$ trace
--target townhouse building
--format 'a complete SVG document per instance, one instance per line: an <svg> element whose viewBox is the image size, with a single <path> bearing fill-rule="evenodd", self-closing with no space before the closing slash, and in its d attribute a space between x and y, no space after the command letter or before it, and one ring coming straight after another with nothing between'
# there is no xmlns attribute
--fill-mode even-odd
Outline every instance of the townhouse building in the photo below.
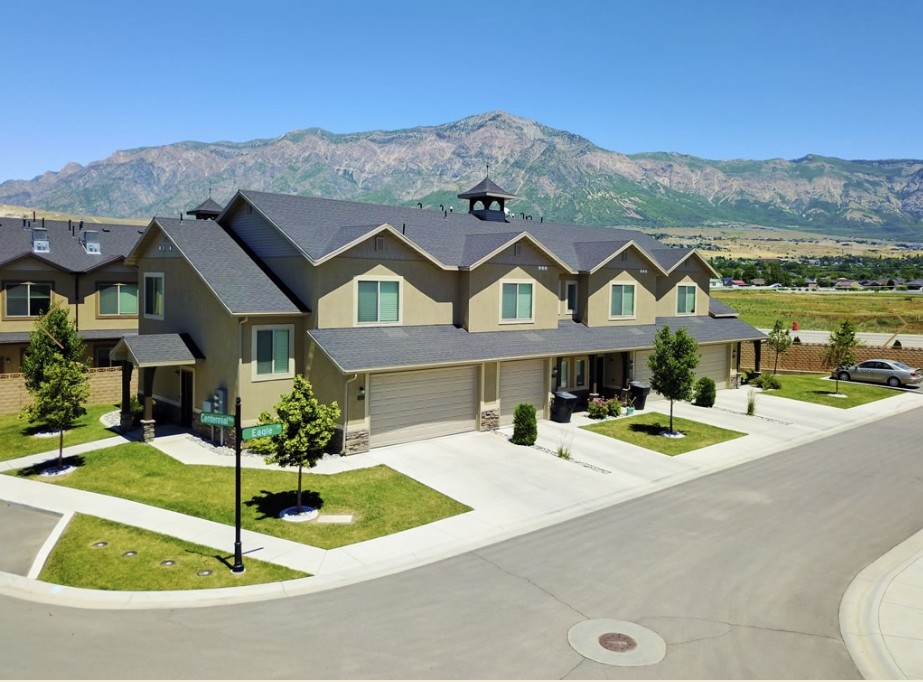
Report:
<svg viewBox="0 0 923 682"><path fill-rule="evenodd" d="M700 345L699 374L713 377L720 388L732 386L739 368L740 343L753 342L757 353L763 335L709 296L709 280L719 276L694 249L670 249L640 231L553 223L512 213L507 205L516 198L488 178L460 196L468 210L390 206L239 190L214 220L188 221L156 217L125 260L139 270L139 335L124 337L110 356L124 362L126 377L137 367L148 423L156 400L162 416L196 428L199 411L232 412L236 397L241 399L243 425L251 425L291 387L296 373L308 377L321 401L337 401L343 410L335 449L348 453L418 439L509 424L517 403L535 404L539 417L548 417L552 392L563 388L582 397L617 394L632 380L645 381L655 333L661 326L685 327Z"/></svg>

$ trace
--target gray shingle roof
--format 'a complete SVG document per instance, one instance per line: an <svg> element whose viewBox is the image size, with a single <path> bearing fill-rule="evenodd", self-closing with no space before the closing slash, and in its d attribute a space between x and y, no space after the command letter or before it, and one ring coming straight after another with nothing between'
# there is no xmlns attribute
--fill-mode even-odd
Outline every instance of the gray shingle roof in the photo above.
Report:
<svg viewBox="0 0 923 682"><path fill-rule="evenodd" d="M709 297L709 314L713 317L737 317L738 315L737 311L723 303L713 297Z"/></svg>
<svg viewBox="0 0 923 682"><path fill-rule="evenodd" d="M195 344L187 334L144 334L140 335L125 336L116 346L110 354L111 359L118 361L130 361L139 367L153 367L165 365L184 365L193 364L204 357Z"/></svg>
<svg viewBox="0 0 923 682"><path fill-rule="evenodd" d="M158 225L169 237L229 312L236 315L279 314L297 314L303 311L303 306L284 292L230 236L223 228L214 221L182 220L167 218L155 218L152 224Z"/></svg>
<svg viewBox="0 0 923 682"><path fill-rule="evenodd" d="M135 329L94 329L92 330L78 330L79 335L86 341L115 340L128 335L133 335L137 333ZM21 332L6 332L0 333L0 344L7 343L28 343L30 338L30 332L25 331Z"/></svg>
<svg viewBox="0 0 923 682"><path fill-rule="evenodd" d="M736 318L718 319L706 316L657 318L656 324L614 327L587 327L577 322L563 321L554 329L471 333L451 325L399 327L381 327L309 330L308 334L343 371L348 373L471 363L489 360L502 360L568 354L613 352L651 348L658 329L667 324L672 329L684 328L702 345L736 341L757 340L765 338L764 334Z"/></svg>
<svg viewBox="0 0 923 682"><path fill-rule="evenodd" d="M511 219L507 222L483 221L466 212L445 212L407 207L400 207L244 190L240 190L239 196L250 202L316 263L347 242L335 236L346 227L353 239L363 236L356 231L363 226L378 226L388 223L421 249L449 268L462 267L471 262L473 254L490 252L492 245L497 243L497 235L527 232L574 271L587 271L608 258L628 241L634 241L666 270L688 254L689 250L672 250L641 231L615 227L593 227L528 220Z"/></svg>
<svg viewBox="0 0 923 682"><path fill-rule="evenodd" d="M84 222L81 232L79 221L74 221L69 225L68 221L46 220L23 221L22 219L2 217L0 221L0 265L31 256L67 272L78 273L91 271L107 264L121 261L131 250L140 238L144 228L132 225ZM41 228L43 223L48 235L50 250L45 253L33 253L32 228ZM101 254L87 254L83 244L83 232L88 230L97 231Z"/></svg>
<svg viewBox="0 0 923 682"><path fill-rule="evenodd" d="M458 195L459 198L463 199L478 198L490 196L499 197L506 199L511 199L516 198L514 194L509 193L487 177L485 177L482 181L469 190Z"/></svg>

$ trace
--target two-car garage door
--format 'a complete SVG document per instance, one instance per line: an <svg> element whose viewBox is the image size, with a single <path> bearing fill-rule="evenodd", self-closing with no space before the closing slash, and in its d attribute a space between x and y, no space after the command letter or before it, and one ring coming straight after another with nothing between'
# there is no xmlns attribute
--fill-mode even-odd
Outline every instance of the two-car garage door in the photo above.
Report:
<svg viewBox="0 0 923 682"><path fill-rule="evenodd" d="M414 371L370 376L369 396L370 430L370 446L376 447L452 434L476 429L477 397L477 378L475 366L444 369Z"/></svg>
<svg viewBox="0 0 923 682"><path fill-rule="evenodd" d="M726 344L699 346L700 361L695 370L696 377L708 376L714 380L717 388L726 388L729 377L729 370L728 347ZM648 382L651 374L647 364L652 351L636 351L634 355L634 377L636 381ZM653 392L648 399L658 397Z"/></svg>

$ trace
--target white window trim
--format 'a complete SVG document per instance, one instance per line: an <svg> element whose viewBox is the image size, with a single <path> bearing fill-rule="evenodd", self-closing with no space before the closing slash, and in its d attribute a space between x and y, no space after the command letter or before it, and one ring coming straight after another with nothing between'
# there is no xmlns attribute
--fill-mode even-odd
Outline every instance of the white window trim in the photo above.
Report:
<svg viewBox="0 0 923 682"><path fill-rule="evenodd" d="M152 279L159 278L162 283L162 296L163 304L162 306L164 314L166 309L166 300L165 277L162 272L147 272L143 274L143 285L141 307L142 313L145 319L163 320L165 315L159 315L147 312L147 296L148 278Z"/></svg>
<svg viewBox="0 0 923 682"><path fill-rule="evenodd" d="M611 320L629 320L637 318L638 300L637 295L638 287L635 282L627 282L615 280L609 282L608 319ZM634 306L634 312L630 315L612 315L612 289L615 285L624 287L631 286L634 290L633 298Z"/></svg>
<svg viewBox="0 0 923 682"><path fill-rule="evenodd" d="M558 385L560 390L583 390L588 389L590 368L588 356L573 356L561 359L561 366L568 366L567 372L568 385L562 384ZM577 365L578 361L584 361L584 384L576 384L577 376ZM562 369L561 374L565 373Z"/></svg>
<svg viewBox="0 0 923 682"><path fill-rule="evenodd" d="M254 325L251 330L251 350L250 354L251 374L251 382L258 382L290 379L294 378L295 371L295 343L294 324L277 324L275 325ZM273 331L283 329L289 331L289 354L288 371L284 373L258 374L257 369L257 335L259 331Z"/></svg>
<svg viewBox="0 0 923 682"><path fill-rule="evenodd" d="M696 312L698 292L698 287L693 284L677 284L676 305L676 316L694 316ZM681 299L681 290L685 288L692 288L694 291L694 295L693 310L690 312L680 312L679 307L679 303Z"/></svg>
<svg viewBox="0 0 923 682"><path fill-rule="evenodd" d="M377 326L400 326L403 324L404 308L404 277L391 275L365 275L353 277L353 297L354 305L353 324L358 327ZM358 318L359 312L359 293L358 289L360 281L365 282L373 282L394 281L398 282L398 320L384 322L380 321L360 322Z"/></svg>
<svg viewBox="0 0 923 682"><path fill-rule="evenodd" d="M36 319L40 316L31 315L28 311L31 309L32 289L33 286L49 286L49 305L53 306L55 302L55 291L53 282L37 282L31 281L15 281L5 282L3 286L3 317L13 320L19 320ZM27 313L23 315L10 314L8 309L9 305L8 298L8 294L9 288L15 286L28 286L28 291L26 301L27 305Z"/></svg>
<svg viewBox="0 0 923 682"><path fill-rule="evenodd" d="M575 288L575 304L579 306L579 286L577 280L566 280L562 282L561 301L563 310L563 314L574 314L578 311L576 307L572 309L568 307L568 290L571 285Z"/></svg>
<svg viewBox="0 0 923 682"><path fill-rule="evenodd" d="M117 287L117 303L119 308L121 308L121 287L128 286L136 286L136 296L140 295L137 284L129 282L103 282L97 284L97 319L101 318L105 319L126 317L130 318L134 318L138 317L138 313L124 313L120 311L116 313L105 313L101 312L101 292L104 288L113 287Z"/></svg>
<svg viewBox="0 0 923 682"><path fill-rule="evenodd" d="M500 281L499 312L499 324L504 325L529 324L534 324L535 318L536 293L537 289L535 285L535 281L530 279L506 279ZM505 284L527 284L532 287L532 291L530 317L527 319L505 319L503 316L503 288Z"/></svg>

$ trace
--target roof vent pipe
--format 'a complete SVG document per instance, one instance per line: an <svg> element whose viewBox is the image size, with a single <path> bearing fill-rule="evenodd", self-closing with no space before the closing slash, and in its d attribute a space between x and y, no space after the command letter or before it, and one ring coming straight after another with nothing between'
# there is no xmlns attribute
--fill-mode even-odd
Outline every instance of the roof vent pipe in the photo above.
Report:
<svg viewBox="0 0 923 682"><path fill-rule="evenodd" d="M440 204L440 210L441 210L445 212L445 206L442 204Z"/></svg>
<svg viewBox="0 0 923 682"><path fill-rule="evenodd" d="M37 212L33 211L32 219L33 221L36 220L36 213Z"/></svg>
<svg viewBox="0 0 923 682"><path fill-rule="evenodd" d="M45 228L45 219L44 216L41 220L42 228Z"/></svg>
<svg viewBox="0 0 923 682"><path fill-rule="evenodd" d="M540 219L540 223L543 223L543 216L541 216Z"/></svg>
<svg viewBox="0 0 923 682"><path fill-rule="evenodd" d="M423 207L422 203L418 202L418 204L417 204L419 209L422 209Z"/></svg>
<svg viewBox="0 0 923 682"><path fill-rule="evenodd" d="M525 214L523 213L519 214L521 215L521 219L525 220Z"/></svg>
<svg viewBox="0 0 923 682"><path fill-rule="evenodd" d="M402 235L405 235L406 231L406 223L403 223L402 226Z"/></svg>
<svg viewBox="0 0 923 682"><path fill-rule="evenodd" d="M84 227L83 226L84 222L82 219L79 223L79 227L80 231L83 231Z"/></svg>

